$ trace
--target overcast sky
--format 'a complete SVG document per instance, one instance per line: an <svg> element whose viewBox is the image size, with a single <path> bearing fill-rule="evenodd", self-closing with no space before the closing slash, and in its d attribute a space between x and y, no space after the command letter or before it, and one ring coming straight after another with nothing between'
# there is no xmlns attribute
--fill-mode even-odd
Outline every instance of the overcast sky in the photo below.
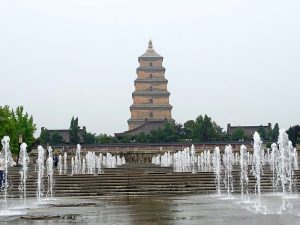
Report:
<svg viewBox="0 0 300 225"><path fill-rule="evenodd" d="M199 115L207 114L220 125L225 128L227 123L234 125L257 125L278 122L281 127L287 128L292 125L299 124L300 96L300 0L188 0L184 1L168 0L48 0L8 0L0 0L0 104L14 106L23 105L26 111L33 115L39 130L43 125L49 129L58 129L69 128L71 116L78 116L80 125L85 125L89 131L97 133L108 133L121 132L128 129L127 121L130 117L129 107L132 103L131 94L134 90L134 81L138 64L138 56L145 52L150 36L156 51L163 56L166 69L166 77L169 81L168 88L171 93L170 102L173 106L172 116L177 122L182 123Z"/></svg>

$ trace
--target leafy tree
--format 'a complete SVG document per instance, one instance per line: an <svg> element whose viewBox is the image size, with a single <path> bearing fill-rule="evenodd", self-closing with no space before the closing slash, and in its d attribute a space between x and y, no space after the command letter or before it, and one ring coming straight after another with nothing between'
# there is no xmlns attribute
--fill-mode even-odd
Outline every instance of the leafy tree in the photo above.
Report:
<svg viewBox="0 0 300 225"><path fill-rule="evenodd" d="M69 135L70 143L72 144L76 144L80 143L79 131L80 127L78 125L78 117L76 118L72 117L69 130Z"/></svg>
<svg viewBox="0 0 300 225"><path fill-rule="evenodd" d="M279 126L277 122L274 126L273 130L272 128L271 140L273 141L277 141L278 140L279 132Z"/></svg>
<svg viewBox="0 0 300 225"><path fill-rule="evenodd" d="M236 131L235 129L231 136L232 140L238 141L240 140L244 140L246 136L245 132L244 131L240 126L238 129L237 127Z"/></svg>
<svg viewBox="0 0 300 225"><path fill-rule="evenodd" d="M15 111L10 109L9 106L0 106L0 134L1 138L7 134L10 138L10 146L13 154L14 153L15 154L19 152L19 136L21 135L24 143L25 141L30 149L35 140L34 135L35 130L36 132L36 126L33 121L33 117L28 115L30 114L24 112L24 107L22 106L18 106Z"/></svg>
<svg viewBox="0 0 300 225"><path fill-rule="evenodd" d="M193 138L199 141L212 141L221 140L223 136L224 138L224 133L222 132L222 128L215 123L211 118L206 115L204 117L200 115L200 116L197 117L195 122L195 126L193 130Z"/></svg>
<svg viewBox="0 0 300 225"><path fill-rule="evenodd" d="M175 135L178 136L178 140L180 139L184 139L185 137L185 132L182 124L178 123L177 122L174 126L175 131Z"/></svg>
<svg viewBox="0 0 300 225"><path fill-rule="evenodd" d="M15 134L15 126L11 110L10 110L9 106L0 106L0 138L1 138L6 135L7 135L11 136L14 132Z"/></svg>
<svg viewBox="0 0 300 225"><path fill-rule="evenodd" d="M267 136L265 128L263 128L262 124L257 131L262 139L262 140L266 140L267 138Z"/></svg>
<svg viewBox="0 0 300 225"><path fill-rule="evenodd" d="M300 125L296 125L294 126L289 128L287 131L290 141L292 141L293 145L296 146L296 144L299 144L300 138L299 139L300 135Z"/></svg>
<svg viewBox="0 0 300 225"><path fill-rule="evenodd" d="M48 143L51 143L51 136L49 132L47 130L43 129L42 129L39 139L40 143L44 145Z"/></svg>
<svg viewBox="0 0 300 225"><path fill-rule="evenodd" d="M106 134L101 134L97 136L96 137L96 143L105 144L111 143L115 143L117 142L117 138Z"/></svg>
<svg viewBox="0 0 300 225"><path fill-rule="evenodd" d="M131 143L132 141L132 139L133 137L129 135L125 135L121 138L120 142L123 143Z"/></svg>
<svg viewBox="0 0 300 225"><path fill-rule="evenodd" d="M195 128L195 121L193 120L188 120L188 121L184 123L184 128L183 128L186 140L187 139L192 139L193 137L193 132Z"/></svg>
<svg viewBox="0 0 300 225"><path fill-rule="evenodd" d="M97 139L96 134L91 133L87 132L86 131L83 135L83 142L86 144L95 144L97 143Z"/></svg>
<svg viewBox="0 0 300 225"><path fill-rule="evenodd" d="M60 144L64 143L64 140L62 136L56 131L52 133L50 143L52 145Z"/></svg>
<svg viewBox="0 0 300 225"><path fill-rule="evenodd" d="M162 128L158 128L158 129L150 131L149 140L150 143L154 143L161 142L163 139L164 141L165 136Z"/></svg>
<svg viewBox="0 0 300 225"><path fill-rule="evenodd" d="M140 143L147 143L149 140L149 136L148 136L143 132L139 133L135 138L135 142Z"/></svg>

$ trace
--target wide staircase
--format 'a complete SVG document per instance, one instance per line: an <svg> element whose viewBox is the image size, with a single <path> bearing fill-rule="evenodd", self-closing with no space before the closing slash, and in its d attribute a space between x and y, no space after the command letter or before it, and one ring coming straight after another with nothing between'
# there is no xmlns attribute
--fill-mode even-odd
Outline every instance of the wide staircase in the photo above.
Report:
<svg viewBox="0 0 300 225"><path fill-rule="evenodd" d="M74 175L59 175L57 169L54 170L54 197L81 196L101 196L124 195L136 196L151 195L172 195L191 194L195 193L200 194L209 194L216 193L216 184L213 172L184 173L174 172L171 167L160 167L153 164L128 164L115 168L103 169L103 173L95 175L86 174ZM14 167L9 170L8 180L9 182L8 195L11 197L19 197L21 194L18 188L20 181L19 167ZM36 196L37 184L37 173L32 166L28 169L27 190L27 196L32 197ZM266 167L261 177L261 188L262 192L270 192L274 191L272 183L272 172ZM240 173L239 168L235 166L232 173L234 182L234 193L240 193ZM249 179L248 188L249 194L255 190L256 179L248 173ZM300 184L298 180L300 177L300 170L294 170L295 176L294 188L299 190ZM44 181L44 197L47 193L48 179L45 174ZM224 174L222 174L221 188L223 193L228 193L223 182Z"/></svg>

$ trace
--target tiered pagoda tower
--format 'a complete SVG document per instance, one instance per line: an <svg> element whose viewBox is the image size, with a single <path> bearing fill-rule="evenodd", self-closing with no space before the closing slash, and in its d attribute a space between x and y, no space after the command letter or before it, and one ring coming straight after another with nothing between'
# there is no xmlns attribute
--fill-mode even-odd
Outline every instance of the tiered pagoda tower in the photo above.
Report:
<svg viewBox="0 0 300 225"><path fill-rule="evenodd" d="M142 125L154 123L159 124L164 124L165 121L174 122L171 115L172 106L169 103L169 98L170 94L167 89L168 80L165 77L165 69L162 65L163 57L154 51L152 43L150 39L146 52L138 58L138 60L140 65L137 69L137 78L134 83L135 85L135 91L132 93L133 103L130 107L131 117L128 121L129 128L129 132L132 130L142 126ZM147 129L145 130L142 131L147 133Z"/></svg>

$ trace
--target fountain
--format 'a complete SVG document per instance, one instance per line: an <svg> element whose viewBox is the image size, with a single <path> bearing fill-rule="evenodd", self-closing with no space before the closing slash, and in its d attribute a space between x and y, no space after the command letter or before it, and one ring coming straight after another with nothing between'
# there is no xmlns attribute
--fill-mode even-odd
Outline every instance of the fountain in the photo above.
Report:
<svg viewBox="0 0 300 225"><path fill-rule="evenodd" d="M279 149L279 179L281 184L283 196L287 193L287 188L290 194L291 192L292 194L293 176L294 171L293 168L293 164L294 160L293 155L293 148L291 143L288 138L288 136L285 130L280 128L279 133L279 137L278 141Z"/></svg>
<svg viewBox="0 0 300 225"><path fill-rule="evenodd" d="M62 156L60 153L58 161L58 167L59 175L61 175L63 171L63 164L62 160Z"/></svg>
<svg viewBox="0 0 300 225"><path fill-rule="evenodd" d="M24 202L24 206L25 208L27 204L26 201L26 184L27 178L28 164L30 161L29 157L27 153L27 145L26 143L22 143L20 146L20 150L19 163L22 167L20 171L19 170L20 176L20 184L18 190L22 193L21 197L23 198Z"/></svg>
<svg viewBox="0 0 300 225"><path fill-rule="evenodd" d="M68 173L67 172L67 152L64 152L64 174Z"/></svg>
<svg viewBox="0 0 300 225"><path fill-rule="evenodd" d="M81 174L85 174L86 172L86 166L85 159L83 159L82 162L82 169Z"/></svg>
<svg viewBox="0 0 300 225"><path fill-rule="evenodd" d="M271 149L270 160L270 168L272 172L272 180L273 192L275 192L279 182L279 176L278 178L279 170L279 152L278 147L276 143L273 143L271 146L272 151Z"/></svg>
<svg viewBox="0 0 300 225"><path fill-rule="evenodd" d="M74 172L74 167L75 167L74 163L74 159L72 156L71 161L71 176L73 176Z"/></svg>
<svg viewBox="0 0 300 225"><path fill-rule="evenodd" d="M100 153L98 157L96 162L96 166L98 170L97 173L100 174L102 173L102 168L101 170L102 166L101 164L102 160L102 154Z"/></svg>
<svg viewBox="0 0 300 225"><path fill-rule="evenodd" d="M248 199L248 180L249 182L248 175L248 158L247 149L245 145L241 145L240 148L240 157L239 155L240 163L240 171L241 169L240 176L241 193L241 197L243 201L244 199L244 193L246 189L247 201Z"/></svg>
<svg viewBox="0 0 300 225"><path fill-rule="evenodd" d="M221 173L222 169L221 160L220 150L219 147L216 147L213 153L212 160L213 166L213 170L215 175L217 186L216 185L217 193L220 197L221 193L221 189L220 185L221 181Z"/></svg>
<svg viewBox="0 0 300 225"><path fill-rule="evenodd" d="M288 136L285 130L286 129L280 129L279 132L278 144L279 148L279 163L278 176L282 189L283 198L282 199L282 204L280 209L280 213L287 210L291 210L293 207L289 200L287 198L286 200L287 193L292 194L293 189L294 169L294 165L293 165L295 161L294 159L295 155L292 153L294 153L294 149L291 142L289 141Z"/></svg>
<svg viewBox="0 0 300 225"><path fill-rule="evenodd" d="M52 200L53 194L53 151L51 147L50 145L48 148L48 155L49 153L46 163L48 183L47 193L47 197L50 197Z"/></svg>
<svg viewBox="0 0 300 225"><path fill-rule="evenodd" d="M76 149L75 162L74 160L75 165L73 166L75 166L74 171L75 174L79 174L81 170L81 146L82 145L78 144Z"/></svg>
<svg viewBox="0 0 300 225"><path fill-rule="evenodd" d="M41 202L41 198L43 197L43 191L44 185L43 187L44 170L44 162L45 158L44 153L44 149L41 145L39 146L38 147L38 157L36 165L37 165L37 169L36 167L38 173L37 178L37 196L38 202Z"/></svg>
<svg viewBox="0 0 300 225"><path fill-rule="evenodd" d="M2 180L1 187L2 189L4 186L4 191L3 195L4 197L3 204L3 209L5 214L7 211L7 193L9 184L8 183L8 168L9 166L13 166L16 164L13 159L11 153L9 144L10 140L9 136L4 136L2 140L1 141L3 147L1 152L0 155L0 162L3 166L3 174L0 174L1 175L3 176L1 180Z"/></svg>
<svg viewBox="0 0 300 225"><path fill-rule="evenodd" d="M232 191L233 193L233 181L232 170L235 158L234 159L234 155L232 151L232 147L230 145L226 145L225 148L223 156L223 161L225 174L224 181L225 186L227 189L227 194L229 197Z"/></svg>
<svg viewBox="0 0 300 225"><path fill-rule="evenodd" d="M258 133L256 132L255 131L253 138L254 138L254 142L253 147L254 151L253 158L252 173L256 179L255 193L257 197L257 201L256 203L259 208L261 207L261 184L260 180L262 171L262 153L263 151L262 142Z"/></svg>

